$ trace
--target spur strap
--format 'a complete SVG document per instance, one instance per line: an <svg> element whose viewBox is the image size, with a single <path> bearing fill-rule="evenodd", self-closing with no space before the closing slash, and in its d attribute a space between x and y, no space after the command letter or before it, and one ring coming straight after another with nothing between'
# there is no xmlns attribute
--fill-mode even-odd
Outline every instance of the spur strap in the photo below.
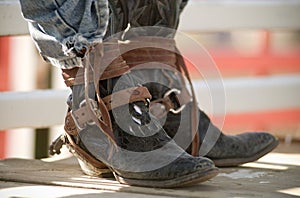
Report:
<svg viewBox="0 0 300 198"><path fill-rule="evenodd" d="M157 37L139 37L131 40L129 44L123 44L123 48L125 48L123 56L126 60L131 69L137 66L142 65L147 67L147 64L143 64L145 63L154 62L158 64L158 69L164 68L170 69L169 67L175 71L179 71L181 73L186 77L188 82L191 89L192 94L190 95L186 88L182 88L180 94L176 94L177 101L180 105L182 110L188 102L192 102L193 106L191 114L192 136L193 137L192 144L191 154L195 156L199 155L200 142L198 130L198 122L199 118L198 113L198 107L193 86L191 80L190 76L183 58L179 51L175 48L176 44L174 39L170 39ZM162 116L160 111L155 112L155 105L163 104L168 112L172 112L174 109L174 102L168 97L164 97L157 100L151 101L150 109L151 111L151 105L153 106L152 113ZM151 64L151 68L145 68L148 69L155 69L155 65ZM185 83L182 79L182 83L185 84Z"/></svg>
<svg viewBox="0 0 300 198"><path fill-rule="evenodd" d="M147 100L151 99L151 95L147 88L142 86L140 87L135 87L122 90L114 93L110 95L103 98L102 99L103 102L107 111L113 110L113 109L133 102L142 101L147 103ZM77 110L68 112L65 119L65 124L64 128L67 133L71 135L77 135L79 131L83 129L86 124L94 124L94 120L91 118L89 113L87 113L89 108L86 104L82 104ZM102 114L98 107L97 101L91 100L92 105L92 109L97 116L97 119L101 119Z"/></svg>
<svg viewBox="0 0 300 198"><path fill-rule="evenodd" d="M65 129L68 134L73 135L77 135L79 131L83 129L88 124L95 124L100 127L112 142L115 142L110 118L109 111L113 109L132 102L141 101L147 102L151 99L151 95L146 87L138 86L140 87L133 87L115 92L103 98L100 97L99 85L99 81L112 78L117 77L129 72L129 67L121 56L118 56L112 45L104 46L106 48L105 55L102 54L103 48L103 44L98 44L92 47L94 48L83 58L84 68L76 68L69 70L63 70L62 75L67 86L71 86L75 85L84 84L85 88L85 98L81 103L79 109L68 111L65 121ZM97 98L90 98L88 94L92 82L94 86ZM102 71L103 67L106 70Z"/></svg>

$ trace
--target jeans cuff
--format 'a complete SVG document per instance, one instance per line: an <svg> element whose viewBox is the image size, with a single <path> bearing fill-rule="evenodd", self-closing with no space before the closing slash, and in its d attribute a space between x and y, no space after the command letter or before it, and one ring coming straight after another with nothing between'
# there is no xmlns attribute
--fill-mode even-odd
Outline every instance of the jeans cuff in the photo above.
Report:
<svg viewBox="0 0 300 198"><path fill-rule="evenodd" d="M47 57L47 58L53 66L55 66L62 69L71 69L75 67L83 67L82 60L83 59L79 57L75 57L62 60L57 60L59 59L53 58Z"/></svg>

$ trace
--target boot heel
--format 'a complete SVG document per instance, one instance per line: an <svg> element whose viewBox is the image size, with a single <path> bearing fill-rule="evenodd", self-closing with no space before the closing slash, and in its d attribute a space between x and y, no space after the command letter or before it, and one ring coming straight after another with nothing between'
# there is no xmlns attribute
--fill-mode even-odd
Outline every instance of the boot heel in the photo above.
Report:
<svg viewBox="0 0 300 198"><path fill-rule="evenodd" d="M79 156L77 154L77 156L75 155L78 161L81 168L81 169L84 173L85 174L89 176L93 176L105 178L112 178L114 177L111 171L108 167L106 168L97 168L92 165L92 164L87 161L83 159Z"/></svg>

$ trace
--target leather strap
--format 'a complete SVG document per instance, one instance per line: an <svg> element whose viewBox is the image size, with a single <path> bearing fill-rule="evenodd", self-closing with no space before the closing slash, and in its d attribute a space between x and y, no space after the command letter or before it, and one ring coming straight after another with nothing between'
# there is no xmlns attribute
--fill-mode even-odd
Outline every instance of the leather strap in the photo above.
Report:
<svg viewBox="0 0 300 198"><path fill-rule="evenodd" d="M184 62L184 60L180 53L176 48L176 44L174 39L161 38L157 37L138 37L131 40L129 44L124 44L125 52L123 56L131 68L149 62L155 62L160 63L158 68L162 68L161 65L169 66L180 72L185 75L191 88L192 96L190 96L187 90L183 88L182 93L184 93L183 97L177 97L180 105L187 104L192 97L193 104L193 108L191 113L192 137L193 137L192 144L191 154L197 157L199 153L200 143L198 129L198 108L193 87L189 73ZM153 110L155 105L163 104L166 111L169 112L174 106L173 102L167 98L163 98L153 101ZM159 116L163 116L162 111L152 110L152 113L156 114ZM182 83L185 84L185 83L182 79Z"/></svg>
<svg viewBox="0 0 300 198"><path fill-rule="evenodd" d="M93 47L93 52L96 53L97 51L97 55L87 53L85 59L84 57L83 64L85 65L84 70L84 85L85 89L84 96L85 100L81 102L85 102L87 107L85 112L88 114L88 117L91 121L87 121L98 126L105 133L108 138L112 143L116 143L115 140L112 128L112 125L109 113L101 98L100 99L99 86L99 81L97 77L98 74L100 78L100 73L98 73L101 66L97 65L93 65L92 63L96 63L100 62L102 56L103 48L102 44L97 44L97 45ZM96 105L94 100L90 98L89 99L90 79L90 75L91 67L92 65L94 70L92 73L94 77L93 80L94 84L94 88L96 92L98 102ZM77 122L78 126L80 126L80 124L86 124L86 122L82 123ZM84 117L87 117L85 114L84 115ZM75 122L79 120L74 120Z"/></svg>
<svg viewBox="0 0 300 198"><path fill-rule="evenodd" d="M151 99L151 95L146 87L134 87L119 91L112 94L103 98L102 99L106 107L107 111L109 111L115 108L134 102L138 101L142 101L147 102L147 99ZM77 135L79 131L84 128L86 124L94 124L94 122L91 118L88 112L88 107L85 103L81 103L80 108L76 109L78 110L68 112L65 119L65 124L64 128L67 133L71 135ZM91 101L93 110L97 116L97 119L101 120L102 112L98 109L98 105L96 101Z"/></svg>
<svg viewBox="0 0 300 198"><path fill-rule="evenodd" d="M144 47L146 48L141 48L132 50L124 54L123 56L126 56L125 60L131 60L126 62L131 68L137 65L142 65L140 64L151 62L155 62L176 68L176 56L173 52L157 48L151 47Z"/></svg>
<svg viewBox="0 0 300 198"><path fill-rule="evenodd" d="M118 107L134 102L141 101L147 102L146 99L151 99L152 97L150 93L146 87L141 87L143 86L139 87L135 87L126 89L116 92L111 95L107 96L102 99L108 110L111 110Z"/></svg>
<svg viewBox="0 0 300 198"><path fill-rule="evenodd" d="M67 86L70 86L78 84L84 84L85 88L84 99L77 110L71 111L67 114L65 128L66 132L70 135L77 135L79 131L83 129L86 124L95 124L101 129L114 144L115 142L109 111L114 108L136 101L143 101L145 102L152 97L146 87L142 87L132 88L113 93L113 94L104 98L100 98L99 84L99 80L103 80L119 76L129 71L129 67L125 62L122 57L117 54L116 46L109 44L105 46L102 44L97 44L89 51L83 59L84 68L75 68L71 70L63 70L63 74L62 74ZM96 98L89 98L89 91L91 82L93 82L96 93ZM105 48L105 55L103 55L103 48ZM103 72L103 68L106 68ZM108 67L104 66L108 65Z"/></svg>
<svg viewBox="0 0 300 198"><path fill-rule="evenodd" d="M94 61L94 68L99 68L104 67L108 65L104 71L99 70L99 76L97 80L102 80L109 79L115 77L121 76L129 71L129 67L121 56L118 56L117 58L113 60L109 60L108 57L106 60L98 61L99 62ZM62 76L67 87L70 87L74 85L83 84L84 82L84 68L74 67L76 68L70 69L63 69ZM90 72L89 75L90 82L92 82L93 76L93 72ZM113 53L111 52L105 52L108 53L104 56L109 56Z"/></svg>
<svg viewBox="0 0 300 198"><path fill-rule="evenodd" d="M191 115L192 121L192 136L193 138L192 143L191 154L194 156L199 156L200 140L198 128L199 118L198 111L198 107L195 93L191 80L190 76L187 69L186 65L182 56L178 53L176 55L177 62L176 66L177 64L181 69L182 67L183 72L185 75L188 81L191 88L193 100L192 117Z"/></svg>

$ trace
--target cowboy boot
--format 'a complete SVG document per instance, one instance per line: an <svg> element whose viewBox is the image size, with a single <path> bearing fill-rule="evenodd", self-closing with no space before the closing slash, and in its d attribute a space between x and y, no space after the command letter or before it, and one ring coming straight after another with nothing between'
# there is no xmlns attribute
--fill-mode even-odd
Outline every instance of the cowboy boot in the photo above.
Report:
<svg viewBox="0 0 300 198"><path fill-rule="evenodd" d="M159 0L151 2L151 9L145 9L145 5L150 3L137 0L136 4L130 8L132 15L129 20L133 29L128 31L124 38L131 40L135 39L139 41L138 36L148 36L157 37L152 41L142 40L142 44L138 44L139 47L135 47L125 46L132 50L125 50L123 56L131 68L142 64L145 69L139 69L135 74L145 81L144 85L148 88L152 96L151 106L150 110L160 121L167 133L171 137L184 149L188 152L194 155L204 155L214 161L217 166L235 166L247 162L254 161L274 149L278 144L278 140L270 134L262 132L258 133L245 133L234 136L227 136L211 123L207 115L198 108L189 75L182 57L176 48L176 44L172 39L175 35L179 20L179 16L188 1L178 0L174 4L169 0ZM159 26L153 31L149 30L150 34L147 34L147 27L142 30L134 30L135 26L143 29L143 26ZM191 88L191 95L187 90L187 86L181 74L184 74ZM160 37L170 38L171 41L158 39L157 36ZM163 27L174 29L174 31L165 30ZM133 40L129 45L136 45Z"/></svg>
<svg viewBox="0 0 300 198"><path fill-rule="evenodd" d="M233 136L225 135L222 131L212 124L208 116L195 105L191 101L196 99L187 91L187 86L183 80L182 73L188 74L183 60L180 54L176 51L175 42L169 39L161 40L163 39L152 39L150 43L144 39L139 40L145 43L138 46L151 46L147 48L135 48L124 53L123 56L129 66L133 68L139 66L145 69L138 69L135 74L145 81L143 85L147 87L152 96L150 110L161 122L165 131L172 138L184 149L191 154L195 153L192 146L197 137L199 142L197 149L199 154L213 160L216 166L235 166L256 160L274 149L278 144L278 140L273 135L263 132L257 132L245 133ZM192 112L196 110L198 113L198 123L197 132L199 136L193 135L194 131L192 122L195 118ZM163 43L173 43L173 49L168 45L170 50L166 50ZM134 40L128 45L135 45ZM161 67L156 67L153 65L161 65ZM186 134L185 138L182 134Z"/></svg>
<svg viewBox="0 0 300 198"><path fill-rule="evenodd" d="M72 96L69 102L70 108L66 118L66 135L65 142L70 148L70 149L79 160L83 170L86 174L95 176L102 171L105 166L111 170L116 180L123 184L151 187L172 187L183 186L200 182L205 181L215 176L218 172L211 160L203 157L194 157L188 154L171 139L162 128L159 123L149 112L149 102L151 96L147 88L140 85L141 80L131 73L121 56L114 55L115 50L107 50L104 46L104 56L99 60L101 47L97 45L88 54L84 59L84 68L77 68L70 70L64 70L63 76L67 85L71 87L72 91ZM107 65L109 66L102 72L100 67ZM88 66L92 67L93 72L90 71Z"/></svg>

